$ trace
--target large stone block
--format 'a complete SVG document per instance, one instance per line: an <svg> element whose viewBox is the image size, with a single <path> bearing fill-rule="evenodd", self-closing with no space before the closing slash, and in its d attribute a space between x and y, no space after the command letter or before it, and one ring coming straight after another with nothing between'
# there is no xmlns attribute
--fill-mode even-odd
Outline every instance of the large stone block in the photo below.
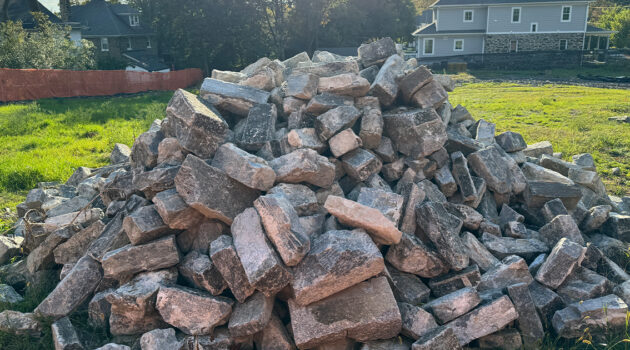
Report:
<svg viewBox="0 0 630 350"><path fill-rule="evenodd" d="M325 93L357 97L361 97L366 95L370 88L370 84L368 80L356 74L347 73L330 77L324 77L319 79L318 91L320 94Z"/></svg>
<svg viewBox="0 0 630 350"><path fill-rule="evenodd" d="M571 338L582 336L586 328L593 332L605 329L612 331L620 331L624 329L627 318L628 307L624 301L615 295L612 294L598 298L579 302L570 305L566 308L556 312L552 320L553 328L560 337Z"/></svg>
<svg viewBox="0 0 630 350"><path fill-rule="evenodd" d="M429 70L426 67L422 66L416 69L412 72L404 76L399 83L400 91L404 101L408 103L410 102L413 96L417 91L430 82L433 81L433 76Z"/></svg>
<svg viewBox="0 0 630 350"><path fill-rule="evenodd" d="M212 161L212 166L222 170L231 178L250 188L263 191L269 190L273 185L276 179L276 175L274 171L265 160L240 149L231 143L226 143L219 147Z"/></svg>
<svg viewBox="0 0 630 350"><path fill-rule="evenodd" d="M412 234L403 233L400 242L391 246L386 255L386 260L399 270L417 275L426 278L431 278L439 276L447 272L449 268L447 264L443 262L437 252L425 245L422 241Z"/></svg>
<svg viewBox="0 0 630 350"><path fill-rule="evenodd" d="M176 189L172 189L158 193L152 200L155 204L155 208L165 224L172 229L184 230L193 228L201 223L205 217L201 213L186 204L182 197L177 193Z"/></svg>
<svg viewBox="0 0 630 350"><path fill-rule="evenodd" d="M318 85L319 78L315 75L306 73L308 74L298 74L290 75L287 80L286 96L295 97L304 100L310 100L317 93Z"/></svg>
<svg viewBox="0 0 630 350"><path fill-rule="evenodd" d="M516 255L512 255L505 258L498 264L484 273L477 288L480 291L485 291L495 289L503 289L511 285L519 283L524 283L528 284L533 282L533 278L524 259Z"/></svg>
<svg viewBox="0 0 630 350"><path fill-rule="evenodd" d="M273 297L268 297L259 292L257 292L249 298L243 303L237 303L234 308L229 320L228 328L232 337L239 338L250 336L255 334L265 329L271 317L274 303Z"/></svg>
<svg viewBox="0 0 630 350"><path fill-rule="evenodd" d="M331 186L335 179L335 166L325 157L319 155L316 151L308 149L299 149L281 157L275 159L269 163L276 173L276 179L278 182L295 183L306 182L322 188L327 188Z"/></svg>
<svg viewBox="0 0 630 350"><path fill-rule="evenodd" d="M399 89L397 81L399 76L403 74L404 63L403 59L397 55L391 55L385 62L381 68L370 88L370 95L377 97L381 105L386 106L392 105L398 95Z"/></svg>
<svg viewBox="0 0 630 350"><path fill-rule="evenodd" d="M422 157L427 156L441 149L447 141L447 137L446 130L439 115L432 109L415 109L413 110L397 110L383 114L385 135L389 137L395 145L397 150L405 155L413 157Z"/></svg>
<svg viewBox="0 0 630 350"><path fill-rule="evenodd" d="M248 151L256 151L263 147L265 143L273 140L276 129L277 113L277 107L273 104L259 104L251 108L240 130L235 133L235 139L237 144L242 148Z"/></svg>
<svg viewBox="0 0 630 350"><path fill-rule="evenodd" d="M329 139L341 130L349 128L353 126L360 116L361 114L359 110L353 106L344 106L346 105L337 107L326 112L317 117L315 121L315 128L320 138L325 141Z"/></svg>
<svg viewBox="0 0 630 350"><path fill-rule="evenodd" d="M535 277L537 281L553 289L558 288L580 263L584 257L586 249L578 244L571 241L566 238L562 238L555 246L543 264L538 271Z"/></svg>
<svg viewBox="0 0 630 350"><path fill-rule="evenodd" d="M481 299L475 288L470 287L466 287L433 300L423 306L427 310L431 312L441 324L446 323L468 312L481 303Z"/></svg>
<svg viewBox="0 0 630 350"><path fill-rule="evenodd" d="M451 215L441 203L428 201L416 207L416 217L419 230L427 237L431 240L442 257L450 266L453 270L461 270L468 266L469 259L459 235L463 222L462 220L455 216Z"/></svg>
<svg viewBox="0 0 630 350"><path fill-rule="evenodd" d="M175 236L170 236L145 244L136 246L128 245L124 247L110 251L104 255L101 261L105 278L111 278L123 280L137 273L145 271L153 271L170 267L179 263L180 257L175 240Z"/></svg>
<svg viewBox="0 0 630 350"><path fill-rule="evenodd" d="M207 255L194 251L192 251L184 257L181 263L178 267L179 272L184 279L192 286L199 289L205 290L214 295L220 295L227 286L220 272Z"/></svg>
<svg viewBox="0 0 630 350"><path fill-rule="evenodd" d="M56 264L62 264L75 263L83 256L84 256L88 248L92 241L101 235L105 226L102 221L99 220L88 227L76 233L65 242L56 247L53 251Z"/></svg>
<svg viewBox="0 0 630 350"><path fill-rule="evenodd" d="M440 107L446 100L448 96L447 92L439 82L435 80L433 80L422 87L412 96L411 100L411 104L418 107L423 108L431 108L436 109Z"/></svg>
<svg viewBox="0 0 630 350"><path fill-rule="evenodd" d="M396 48L394 41L391 38L387 37L368 44L362 44L358 49L358 54L359 60L365 68L374 65L380 65L384 63L389 57L397 53Z"/></svg>
<svg viewBox="0 0 630 350"><path fill-rule="evenodd" d="M220 272L235 298L240 302L244 302L248 297L254 293L254 287L249 283L248 278L234 246L232 236L223 235L212 242L210 246L210 255L212 262Z"/></svg>
<svg viewBox="0 0 630 350"><path fill-rule="evenodd" d="M367 180L371 175L379 173L382 168L382 161L375 155L369 151L361 148L359 148L344 155L342 159L343 168L347 175L360 182Z"/></svg>
<svg viewBox="0 0 630 350"><path fill-rule="evenodd" d="M242 116L247 116L251 108L258 104L266 104L271 93L256 88L225 82L207 77L204 81L200 90L200 96L207 101L219 108Z"/></svg>
<svg viewBox="0 0 630 350"><path fill-rule="evenodd" d="M170 228L162 219L155 206L153 205L141 208L134 213L126 217L123 221L123 227L131 243L135 245L143 244L157 239L167 235L170 233Z"/></svg>

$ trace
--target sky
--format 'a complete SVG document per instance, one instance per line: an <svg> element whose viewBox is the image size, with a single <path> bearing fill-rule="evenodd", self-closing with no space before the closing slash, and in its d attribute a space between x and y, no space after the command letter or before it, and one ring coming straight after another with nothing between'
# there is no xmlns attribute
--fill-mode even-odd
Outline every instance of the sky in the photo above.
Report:
<svg viewBox="0 0 630 350"><path fill-rule="evenodd" d="M59 5L58 7L59 1L57 0L40 0L40 1L46 8L55 13L59 11Z"/></svg>

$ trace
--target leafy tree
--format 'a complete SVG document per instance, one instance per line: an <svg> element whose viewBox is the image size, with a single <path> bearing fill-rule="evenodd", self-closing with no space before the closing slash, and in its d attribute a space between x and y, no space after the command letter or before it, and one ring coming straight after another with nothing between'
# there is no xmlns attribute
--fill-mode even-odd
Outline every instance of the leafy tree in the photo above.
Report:
<svg viewBox="0 0 630 350"><path fill-rule="evenodd" d="M83 40L78 44L69 39L71 27L63 27L52 23L41 13L33 12L37 25L34 31L29 32L24 30L20 22L7 21L0 24L0 67L9 68L63 69L76 70L90 69L94 67L94 48L91 42Z"/></svg>
<svg viewBox="0 0 630 350"><path fill-rule="evenodd" d="M613 8L605 9L599 17L598 25L606 29L612 30L618 32L611 36L611 44L616 47L620 48L625 47L630 47L630 8L616 7Z"/></svg>

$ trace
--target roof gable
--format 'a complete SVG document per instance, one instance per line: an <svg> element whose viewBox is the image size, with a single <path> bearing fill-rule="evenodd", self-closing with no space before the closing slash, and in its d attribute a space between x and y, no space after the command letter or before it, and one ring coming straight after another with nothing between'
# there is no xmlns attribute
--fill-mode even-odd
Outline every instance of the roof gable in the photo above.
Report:
<svg viewBox="0 0 630 350"><path fill-rule="evenodd" d="M29 29L33 29L36 25L35 20L32 14L31 15L32 10L29 5L27 1L21 0L8 0L8 19L12 21L21 21L24 28ZM55 15L40 3L38 2L38 7L37 11L42 13L53 23L61 23L62 21Z"/></svg>
<svg viewBox="0 0 630 350"><path fill-rule="evenodd" d="M82 32L83 37L102 37L144 35L152 34L150 30L142 25L131 27L129 20L129 15L139 15L138 11L127 5L119 4L111 4L103 0L93 0L83 5L71 6L70 21L80 23L85 27Z"/></svg>

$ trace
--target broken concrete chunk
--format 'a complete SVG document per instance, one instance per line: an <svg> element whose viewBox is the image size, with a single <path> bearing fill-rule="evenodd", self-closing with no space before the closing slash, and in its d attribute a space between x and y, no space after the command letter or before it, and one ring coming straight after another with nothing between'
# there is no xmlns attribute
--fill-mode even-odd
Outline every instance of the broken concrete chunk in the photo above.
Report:
<svg viewBox="0 0 630 350"><path fill-rule="evenodd" d="M220 272L235 298L241 303L245 301L248 297L254 293L254 287L249 283L242 264L233 244L233 240L231 236L223 235L212 242L210 246L210 255L212 262Z"/></svg>
<svg viewBox="0 0 630 350"><path fill-rule="evenodd" d="M229 177L226 173L219 169L209 165L201 159L189 154L175 179L177 191L187 204L200 212L208 218L221 220L227 224L231 224L234 217L252 204L259 194L257 190L252 189Z"/></svg>
<svg viewBox="0 0 630 350"><path fill-rule="evenodd" d="M310 348L346 337L362 342L369 340L391 338L400 332L402 324L400 313L394 297L385 277L380 277L363 282L327 298L306 306L301 306L292 299L288 302L295 342L298 348Z"/></svg>
<svg viewBox="0 0 630 350"><path fill-rule="evenodd" d="M263 191L269 190L273 185L276 179L276 175L273 169L269 166L265 160L259 157L255 156L240 149L231 143L225 143L219 147L212 161L212 166L222 170L231 178L250 188Z"/></svg>
<svg viewBox="0 0 630 350"><path fill-rule="evenodd" d="M327 188L331 186L335 179L335 166L331 163L325 157L321 156L315 151L308 149L299 149L284 156L277 158L270 162L271 166L277 174L276 180L279 182L294 183L306 182L322 188Z"/></svg>

